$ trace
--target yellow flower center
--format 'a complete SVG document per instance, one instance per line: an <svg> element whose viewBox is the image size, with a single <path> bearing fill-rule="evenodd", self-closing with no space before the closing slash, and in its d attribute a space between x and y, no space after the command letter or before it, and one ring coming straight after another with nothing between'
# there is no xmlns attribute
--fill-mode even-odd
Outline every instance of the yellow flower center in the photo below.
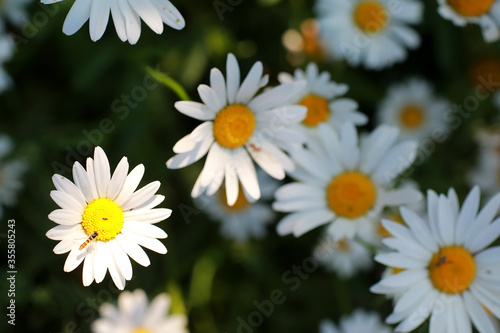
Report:
<svg viewBox="0 0 500 333"><path fill-rule="evenodd" d="M473 256L465 249L460 246L449 246L440 249L437 253L434 254L429 265L429 276L436 289L445 293L460 293L469 288L474 279L476 271L476 268Z"/></svg>
<svg viewBox="0 0 500 333"><path fill-rule="evenodd" d="M349 218L355 218L365 214L373 205L375 203L376 193L375 187L370 179L364 175L358 172L346 172L333 179L327 188L327 201L330 208L333 211L338 215Z"/></svg>
<svg viewBox="0 0 500 333"><path fill-rule="evenodd" d="M138 328L134 330L133 333L150 333L150 330L149 330L142 328Z"/></svg>
<svg viewBox="0 0 500 333"><path fill-rule="evenodd" d="M383 225L380 220L378 226L378 230L377 230L379 234L382 238L391 237L392 237L392 235ZM391 214L387 219L401 224L403 225L405 224L402 218L399 214Z"/></svg>
<svg viewBox="0 0 500 333"><path fill-rule="evenodd" d="M330 114L328 105L328 101L324 98L312 94L306 96L301 100L299 104L307 107L307 111L306 118L301 122L307 126L316 127L319 123L324 122L328 119Z"/></svg>
<svg viewBox="0 0 500 333"><path fill-rule="evenodd" d="M249 204L244 194L242 187L240 183L239 188L238 197L235 203L231 206L230 207L227 203L226 191L224 187L219 191L220 199L221 203L228 209L232 211L239 211L247 207Z"/></svg>
<svg viewBox="0 0 500 333"><path fill-rule="evenodd" d="M407 105L401 109L400 118L401 124L405 127L409 129L414 129L420 127L424 123L426 115L420 106L412 105Z"/></svg>
<svg viewBox="0 0 500 333"><path fill-rule="evenodd" d="M237 148L245 144L251 137L254 131L256 123L254 115L252 111L244 105L234 104L235 105L230 105L220 111L215 118L214 122L213 131L215 139L221 146L232 149Z"/></svg>
<svg viewBox="0 0 500 333"><path fill-rule="evenodd" d="M119 206L114 202L106 198L102 198L92 201L85 209L82 218L82 226L88 235L91 235L94 231L98 232L97 240L102 241L106 241L114 238L122 229L124 222L123 212Z"/></svg>
<svg viewBox="0 0 500 333"><path fill-rule="evenodd" d="M500 81L500 59L493 57L487 57L479 60L472 65L470 71L470 79L476 86L480 86L488 90L494 89L497 90L499 86L489 83L492 82L496 82Z"/></svg>
<svg viewBox="0 0 500 333"><path fill-rule="evenodd" d="M348 252L350 249L350 245L347 239L342 239L337 242L337 247L342 251Z"/></svg>
<svg viewBox="0 0 500 333"><path fill-rule="evenodd" d="M388 22L388 18L385 7L380 2L376 1L362 1L356 6L354 13L354 20L357 26L363 31L367 33L377 33L383 30L387 26Z"/></svg>
<svg viewBox="0 0 500 333"><path fill-rule="evenodd" d="M469 17L478 16L482 15L489 11L494 1L495 0L448 0L448 4L460 15Z"/></svg>
<svg viewBox="0 0 500 333"><path fill-rule="evenodd" d="M404 271L406 269L402 268L393 267L392 270L392 274L398 274Z"/></svg>

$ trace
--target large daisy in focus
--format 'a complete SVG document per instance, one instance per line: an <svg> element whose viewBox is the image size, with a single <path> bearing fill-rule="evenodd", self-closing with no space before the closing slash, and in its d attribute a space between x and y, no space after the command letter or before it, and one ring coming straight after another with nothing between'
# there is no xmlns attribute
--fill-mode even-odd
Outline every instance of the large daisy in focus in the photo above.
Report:
<svg viewBox="0 0 500 333"><path fill-rule="evenodd" d="M267 226L275 217L275 213L266 200L271 200L280 182L273 179L260 170L257 173L259 184L261 184L261 198L253 203L251 198L247 198L245 192L240 188L237 200L232 206L228 205L225 191L222 187L214 196L206 196L204 203L205 209L211 218L221 223L221 232L223 236L233 239L238 242L244 242L251 238L260 238L264 237L267 231Z"/></svg>
<svg viewBox="0 0 500 333"><path fill-rule="evenodd" d="M394 85L389 88L387 95L384 100L380 103L377 116L379 124L386 124L396 126L400 129L400 138L417 140L422 143L426 139L432 139L433 136L441 136L449 131L449 124L446 123L443 116L445 112L450 106L448 102L435 96L430 85L422 79L412 78L400 84Z"/></svg>
<svg viewBox="0 0 500 333"><path fill-rule="evenodd" d="M86 169L76 161L73 167L73 176L75 183L56 173L52 179L57 190L51 192L51 197L61 209L55 210L49 214L49 219L59 224L47 232L47 238L60 241L54 248L54 253L59 254L69 253L64 266L64 271L71 272L83 262L83 285L88 287L94 280L99 284L104 278L108 269L115 284L121 291L124 287L126 281L132 278L132 267L129 256L142 266L148 266L151 262L141 246L164 255L168 249L156 238L166 238L167 234L161 229L153 224L170 217L171 209L154 208L164 200L164 196L155 194L161 184L157 180L136 191L144 173L144 165L138 165L127 175L129 168L127 158L124 156L111 176L108 158L100 147L96 147L93 158L87 158Z"/></svg>
<svg viewBox="0 0 500 333"><path fill-rule="evenodd" d="M209 196L215 194L224 180L228 205L233 206L237 199L239 191L238 180L246 194L252 201L260 198L260 189L253 161L257 163L264 171L274 178L283 180L286 171L294 170L294 163L284 151L305 143L306 137L290 129L290 125L300 123L306 115L306 108L298 105L288 105L290 100L305 87L305 82L294 82L280 85L257 94L259 90L268 84L268 75L263 76L263 66L260 61L255 64L241 84L239 65L233 54L227 54L227 79L216 67L211 70L211 86L200 85L198 91L203 103L184 101L178 102L174 105L181 113L203 121L194 131L177 142L173 149L177 155L168 160L167 167L173 169L182 168L195 162L208 153L205 165L192 190L192 196L196 197L206 191Z"/></svg>
<svg viewBox="0 0 500 333"><path fill-rule="evenodd" d="M321 34L325 44L330 50L333 57L339 59L344 59L352 66L362 65L366 68L379 70L404 60L407 55L407 49L416 49L420 44L420 36L407 24L417 24L422 20L423 5L420 1L408 0L399 0L396 7L390 0L317 0L316 7Z"/></svg>
<svg viewBox="0 0 500 333"><path fill-rule="evenodd" d="M349 316L343 316L340 321L340 327L337 328L331 320L325 320L320 323L320 328L319 333L391 333L392 329L381 322L380 317L377 312L368 312L361 309L357 309Z"/></svg>
<svg viewBox="0 0 500 333"><path fill-rule="evenodd" d="M90 36L93 41L99 40L105 32L108 22L110 14L111 14L116 31L119 37L123 42L128 41L131 45L136 44L139 39L141 32L141 18L156 34L162 34L164 23L177 30L183 29L185 25L185 21L180 13L172 3L168 0L76 0L73 5L67 16L63 26L63 32L67 35L73 35L89 20ZM45 4L52 4L63 0L40 0Z"/></svg>
<svg viewBox="0 0 500 333"><path fill-rule="evenodd" d="M471 322L480 333L492 333L496 332L488 316L487 310L500 319L500 246L487 248L500 236L500 218L494 219L500 209L500 194L495 195L479 212L480 190L476 185L469 193L461 209L455 191L451 188L447 196L428 191L428 216L424 219L408 209L401 207L401 214L407 226L384 219L384 226L393 237L385 239L384 243L394 251L377 255L375 260L390 267L397 267L405 269L401 272L384 278L371 288L372 292L383 294L398 295L393 312L385 321L390 324L401 323L394 329L398 332L410 332L414 330L430 316L429 333L443 333L472 332Z"/></svg>
<svg viewBox="0 0 500 333"><path fill-rule="evenodd" d="M494 42L500 38L500 1L496 0L438 0L438 11L442 17L452 21L456 26L464 26L469 23L478 24L481 28L483 36L486 42Z"/></svg>
<svg viewBox="0 0 500 333"><path fill-rule="evenodd" d="M132 292L126 291L122 292L118 297L118 307L108 303L101 305L99 311L101 317L92 323L92 332L97 333L107 333L111 332L128 333L188 333L186 328L187 320L186 316L181 314L167 314L171 304L171 299L169 295L165 293L159 294L148 304L148 300L144 291L139 288Z"/></svg>
<svg viewBox="0 0 500 333"><path fill-rule="evenodd" d="M298 94L293 98L292 102L307 107L307 115L301 124L303 129L310 129L314 130L320 123L327 123L338 130L344 122L351 122L357 125L363 125L367 123L368 119L364 114L358 111L358 104L354 100L347 98L341 98L349 89L348 84L340 84L330 80L330 75L327 71L319 73L318 66L314 63L309 63L305 72L299 69L295 70L294 76L287 73L280 73L278 77L281 83L286 83L305 80L307 84L303 91Z"/></svg>
<svg viewBox="0 0 500 333"><path fill-rule="evenodd" d="M276 229L280 235L293 234L298 237L315 228L329 223L328 231L335 241L345 238L352 238L364 229L370 228L379 220L382 209L387 206L397 206L422 200L420 192L410 188L393 189L393 182L413 161L416 155L417 144L409 140L395 145L398 135L397 127L381 126L367 136L366 140L359 147L357 131L352 123L345 123L339 133L325 125L320 125L317 140L308 140L308 149L299 149L293 152L292 156L298 167L290 175L298 181L280 187L275 194L276 200L273 205L274 210L291 213L279 222Z"/></svg>

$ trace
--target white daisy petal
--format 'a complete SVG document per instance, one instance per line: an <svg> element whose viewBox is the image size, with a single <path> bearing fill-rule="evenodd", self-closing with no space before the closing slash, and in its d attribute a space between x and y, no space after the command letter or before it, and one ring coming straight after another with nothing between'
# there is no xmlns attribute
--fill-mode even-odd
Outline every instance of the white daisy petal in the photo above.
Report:
<svg viewBox="0 0 500 333"><path fill-rule="evenodd" d="M102 242L97 242L95 252L96 254L94 260L94 276L96 283L101 283L104 278L110 261L113 260L110 251L109 244Z"/></svg>
<svg viewBox="0 0 500 333"><path fill-rule="evenodd" d="M107 193L107 197L111 200L115 200L119 194L125 182L129 168L127 157L123 157L118 164L109 182Z"/></svg>
<svg viewBox="0 0 500 333"><path fill-rule="evenodd" d="M165 238L168 236L167 235L163 230L158 227L148 223L140 222L125 222L123 228L136 233L142 235L154 238Z"/></svg>
<svg viewBox="0 0 500 333"><path fill-rule="evenodd" d="M77 266L78 267L85 257L85 252L79 251L78 246L75 246L70 252L65 262L63 270L66 272L70 272L74 270Z"/></svg>
<svg viewBox="0 0 500 333"><path fill-rule="evenodd" d="M474 325L478 330L479 332L486 333L494 333L495 330L489 319L487 314L483 307L472 295L469 291L464 291L463 296L464 300L464 304L468 314L470 317Z"/></svg>
<svg viewBox="0 0 500 333"><path fill-rule="evenodd" d="M128 0L131 6L134 10L155 33L160 34L163 32L163 22L161 17L157 10L150 1L146 0Z"/></svg>
<svg viewBox="0 0 500 333"><path fill-rule="evenodd" d="M115 237L122 250L126 252L131 258L142 266L146 267L150 265L150 261L147 255L141 247L129 237L123 234L119 234Z"/></svg>
<svg viewBox="0 0 500 333"><path fill-rule="evenodd" d="M121 248L116 239L109 240L110 245L111 253L116 264L118 268L126 280L130 280L132 277L132 266L129 258L122 248Z"/></svg>
<svg viewBox="0 0 500 333"><path fill-rule="evenodd" d="M236 95L239 89L240 83L240 72L238 62L233 54L229 53L227 57L226 69L227 71L227 97L229 104L233 104L236 99Z"/></svg>
<svg viewBox="0 0 500 333"><path fill-rule="evenodd" d="M90 10L90 17L89 21L90 27L90 35L92 40L96 41L100 39L104 33L109 19L110 11L110 0L104 0L100 1L93 1Z"/></svg>
<svg viewBox="0 0 500 333"><path fill-rule="evenodd" d="M94 280L94 261L95 255L94 254L85 256L83 267L83 274L82 278L84 287L85 286L89 286Z"/></svg>
<svg viewBox="0 0 500 333"><path fill-rule="evenodd" d="M256 62L251 69L247 76L242 83L239 89L235 98L236 103L246 104L256 93L259 88L260 88L259 83L263 73L263 66L261 62Z"/></svg>
<svg viewBox="0 0 500 333"><path fill-rule="evenodd" d="M212 110L202 103L189 101L177 101L174 105L177 110L182 113L188 116L202 121L211 120L215 118L215 110Z"/></svg>
<svg viewBox="0 0 500 333"><path fill-rule="evenodd" d="M133 193L130 199L122 205L122 210L130 210L135 209L139 206L150 200L159 189L161 184L158 180L154 182L150 183L139 190Z"/></svg>
<svg viewBox="0 0 500 333"><path fill-rule="evenodd" d="M464 244L467 238L467 231L472 221L474 221L478 211L479 206L480 192L479 187L475 186L470 192L466 198L457 219L456 233L455 238L458 244Z"/></svg>
<svg viewBox="0 0 500 333"><path fill-rule="evenodd" d="M78 31L89 19L91 12L92 0L76 0L73 5L68 14L65 20L63 27L63 33L67 35L72 35Z"/></svg>
<svg viewBox="0 0 500 333"><path fill-rule="evenodd" d="M62 191L63 191L68 194L72 197L77 201L82 203L86 201L85 197L79 187L78 187L65 177L55 174L52 178L53 183L57 190Z"/></svg>
<svg viewBox="0 0 500 333"><path fill-rule="evenodd" d="M226 83L223 75L219 69L215 68L213 68L210 73L210 83L211 87L215 92L217 95L219 102L222 106L225 106L227 101L226 96Z"/></svg>
<svg viewBox="0 0 500 333"><path fill-rule="evenodd" d="M107 157L102 148L96 146L94 153L94 166L95 182L97 190L99 197L103 197L107 195L108 191L108 188L110 180L110 168L109 163Z"/></svg>
<svg viewBox="0 0 500 333"><path fill-rule="evenodd" d="M51 197L57 205L63 209L67 210L72 211L78 214L83 214L83 213L85 206L83 202L77 200L72 197L67 195L67 193L60 191L51 191L50 195Z"/></svg>
<svg viewBox="0 0 500 333"><path fill-rule="evenodd" d="M140 182L144 174L145 170L144 165L140 164L133 169L127 177L119 194L115 200L116 204L120 206L127 202L131 198L133 194Z"/></svg>
<svg viewBox="0 0 500 333"><path fill-rule="evenodd" d="M79 214L73 211L71 211L63 209L58 209L51 212L48 217L51 220L57 223L64 225L73 225L81 222L82 220L82 215Z"/></svg>
<svg viewBox="0 0 500 333"><path fill-rule="evenodd" d="M162 254L166 254L167 250L165 246L157 239L141 235L141 234L134 233L130 233L125 230L124 229L124 233L131 238L140 245L153 251Z"/></svg>

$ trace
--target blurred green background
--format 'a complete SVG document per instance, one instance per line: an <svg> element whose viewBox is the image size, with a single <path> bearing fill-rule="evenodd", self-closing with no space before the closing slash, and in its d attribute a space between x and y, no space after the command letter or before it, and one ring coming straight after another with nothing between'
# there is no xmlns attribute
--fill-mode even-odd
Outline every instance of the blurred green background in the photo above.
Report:
<svg viewBox="0 0 500 333"><path fill-rule="evenodd" d="M17 260L16 301L17 313L15 332L88 332L101 302L116 302L118 294L108 274L102 283L83 288L81 276L82 266L70 273L62 272L66 255L55 255L51 250L57 243L46 238L45 233L55 225L46 217L57 206L48 195L53 188L51 176L56 172L72 179L70 168L74 161L84 161L98 144L105 149L113 170L122 156L127 156L131 166L143 163L147 169L141 186L158 179L163 183L158 193L167 196L162 206L173 209L172 217L158 224L170 235L163 242L169 250L166 256L147 251L152 263L147 269L133 263L134 277L126 286L127 290L144 289L151 298L161 292L169 292L173 298L173 311L187 314L191 333L237 332L238 317L245 319L257 309L254 303L268 300L273 289L281 290L286 298L255 332L317 332L320 320L327 318L334 320L358 307L376 310L384 317L391 312L391 304L383 296L371 294L367 289L378 280L383 269L380 265L369 274L363 274L349 280L342 280L320 268L299 280L300 286L283 279L283 275L309 257L321 233L315 230L298 239L277 236L272 224L266 238L239 245L220 236L219 227L193 204L189 193L204 162L179 170L167 170L164 162L173 155L172 147L182 137L191 131L199 122L177 112L172 105L180 98L168 88L149 79L144 68L149 66L169 75L181 84L193 100L199 101L196 88L199 83L209 83L209 69L216 66L225 73L226 54L231 51L239 60L243 76L256 60L262 61L273 85L279 72L293 70L295 66L287 61L287 51L280 40L287 29L299 30L302 21L313 16L313 1L297 0L275 0L243 1L231 11L226 11L222 22L211 0L172 1L186 19L186 28L179 32L166 27L163 35L157 35L144 24L138 45L132 46L119 40L110 21L102 39L95 43L89 39L88 23L74 36L65 36L61 31L64 19L73 1L67 0L50 8L37 3L29 7L31 19L45 13L48 23L35 25L30 38L24 38L21 30L12 28L11 32L21 37L15 58L5 66L15 81L15 87L0 95L0 132L10 135L15 143L14 157L24 157L30 164L24 178L25 188L20 194L17 207L6 209L2 220L16 219ZM426 1L424 21L415 27L422 37L422 47L411 52L405 62L383 71L369 71L359 68L348 68L344 62L321 62L320 69L329 71L335 81L349 83L348 97L355 99L371 121L364 129L371 130L377 104L383 97L390 84L415 75L425 78L434 85L438 94L458 104L475 91L468 74L472 63L485 56L499 56L499 43L484 44L478 26L456 27L436 14L436 1ZM462 201L469 188L464 177L475 162L476 146L472 137L475 127L498 121L498 112L489 98L457 128L446 142L435 147L434 153L411 174L423 190L430 188L442 192L454 186ZM6 253L6 223L3 223L1 245L2 253ZM0 321L0 331L12 330L5 318ZM6 279L1 279L0 291L4 296L8 288ZM184 218L180 208L191 207L189 219ZM142 96L127 103L127 95Z"/></svg>

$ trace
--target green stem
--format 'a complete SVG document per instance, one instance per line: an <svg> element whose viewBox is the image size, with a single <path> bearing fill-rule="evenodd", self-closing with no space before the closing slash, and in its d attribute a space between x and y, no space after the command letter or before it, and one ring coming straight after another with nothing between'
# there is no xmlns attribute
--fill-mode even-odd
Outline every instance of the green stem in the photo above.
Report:
<svg viewBox="0 0 500 333"><path fill-rule="evenodd" d="M152 68L148 66L145 69L147 73L153 77L154 79L163 84L167 87L169 88L179 96L179 98L185 101L190 101L191 99L190 98L184 89L179 83L169 76L161 72L157 71Z"/></svg>

